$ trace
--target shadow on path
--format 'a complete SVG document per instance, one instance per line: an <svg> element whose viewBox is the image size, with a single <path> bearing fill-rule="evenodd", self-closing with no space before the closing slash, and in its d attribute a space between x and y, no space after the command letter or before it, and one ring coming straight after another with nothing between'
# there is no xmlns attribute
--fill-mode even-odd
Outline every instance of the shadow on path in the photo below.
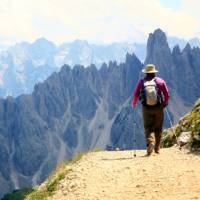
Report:
<svg viewBox="0 0 200 200"><path fill-rule="evenodd" d="M143 155L141 156L142 155L138 156L134 157L135 156L124 158L102 158L101 160L105 161L109 161L120 160L130 160L138 158L148 158L152 156Z"/></svg>

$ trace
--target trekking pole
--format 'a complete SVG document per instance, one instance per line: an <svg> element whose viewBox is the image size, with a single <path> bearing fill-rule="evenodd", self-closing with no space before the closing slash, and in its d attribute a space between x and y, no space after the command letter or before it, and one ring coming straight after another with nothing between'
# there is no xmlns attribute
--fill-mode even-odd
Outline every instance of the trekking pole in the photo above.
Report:
<svg viewBox="0 0 200 200"><path fill-rule="evenodd" d="M133 120L134 118L133 123L133 136L134 148L133 146L134 150L134 157L136 157L136 124L137 126L136 121L136 108L134 108L133 111ZM139 77L139 81L141 79L142 75L141 70L139 73L138 79Z"/></svg>
<svg viewBox="0 0 200 200"><path fill-rule="evenodd" d="M178 141L178 138L176 134L173 126L172 121L171 119L167 108L165 108L166 113L170 123L170 125L172 129L172 131L176 139L176 142L180 150L181 150L181 147Z"/></svg>
<svg viewBox="0 0 200 200"><path fill-rule="evenodd" d="M133 114L133 119L134 117L133 124L133 135L134 149L134 157L136 157L136 124L135 115L136 109L134 109Z"/></svg>

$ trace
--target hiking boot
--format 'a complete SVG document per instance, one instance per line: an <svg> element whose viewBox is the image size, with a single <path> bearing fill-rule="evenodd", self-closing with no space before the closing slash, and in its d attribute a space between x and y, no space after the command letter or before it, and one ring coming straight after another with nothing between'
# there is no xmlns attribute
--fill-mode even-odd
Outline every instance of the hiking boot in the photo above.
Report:
<svg viewBox="0 0 200 200"><path fill-rule="evenodd" d="M154 152L157 154L161 153L160 152L160 145L156 146L158 145L155 145Z"/></svg>
<svg viewBox="0 0 200 200"><path fill-rule="evenodd" d="M158 150L154 152L157 154L160 154L159 150Z"/></svg>
<svg viewBox="0 0 200 200"><path fill-rule="evenodd" d="M149 143L147 146L147 155L151 155L153 151L154 147L154 144L153 143Z"/></svg>
<svg viewBox="0 0 200 200"><path fill-rule="evenodd" d="M148 153L148 151L145 156L146 157L148 157L152 155L152 153Z"/></svg>

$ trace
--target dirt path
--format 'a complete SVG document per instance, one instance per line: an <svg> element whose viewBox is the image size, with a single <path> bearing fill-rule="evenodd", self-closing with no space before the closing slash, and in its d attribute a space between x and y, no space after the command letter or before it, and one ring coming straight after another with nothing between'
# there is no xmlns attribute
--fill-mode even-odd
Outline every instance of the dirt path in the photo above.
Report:
<svg viewBox="0 0 200 200"><path fill-rule="evenodd" d="M57 200L135 200L181 200L200 199L200 156L196 156L174 148L163 149L160 155L154 155L150 157L144 157L146 151L137 151L137 157L133 158L133 151L99 152L89 154L83 157L83 159L73 167L73 172L67 178L62 181L56 194L50 199Z"/></svg>

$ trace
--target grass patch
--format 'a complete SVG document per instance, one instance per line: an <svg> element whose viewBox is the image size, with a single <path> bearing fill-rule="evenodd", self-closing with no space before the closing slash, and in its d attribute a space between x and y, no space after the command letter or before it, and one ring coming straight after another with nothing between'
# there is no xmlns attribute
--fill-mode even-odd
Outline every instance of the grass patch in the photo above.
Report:
<svg viewBox="0 0 200 200"><path fill-rule="evenodd" d="M64 172L60 172L57 176L53 178L48 180L46 186L46 190L48 194L48 196L49 196L53 195L56 190L57 187L60 181L64 179L68 173L69 172L72 170L68 170Z"/></svg>
<svg viewBox="0 0 200 200"><path fill-rule="evenodd" d="M71 165L76 163L81 160L84 155L88 153L88 152L80 152L82 153L77 153L73 158L73 159L61 162L56 168L49 176L47 180L40 186L34 189L26 189L26 188L21 190L15 191L12 193L5 195L3 199L1 200L47 200L48 198L49 197L54 195L61 181L64 180L69 173L72 172L72 168ZM97 149L97 148L90 151L89 152L96 152L101 151L101 149Z"/></svg>
<svg viewBox="0 0 200 200"><path fill-rule="evenodd" d="M61 180L65 179L65 178L72 170L71 166L70 165L75 163L81 160L81 158L87 153L78 153L72 160L66 161L61 162L58 166L54 171L54 172L50 174L50 175L46 181L41 187L37 188L30 194L24 199L26 200L45 200L50 196L54 195L56 191Z"/></svg>
<svg viewBox="0 0 200 200"><path fill-rule="evenodd" d="M30 194L29 194L25 200L45 200L50 196L52 196L55 192L61 180L63 180L68 174L68 173L72 171L71 167L67 166L68 162L61 162L51 175L50 175L45 183L41 187L36 189Z"/></svg>
<svg viewBox="0 0 200 200"><path fill-rule="evenodd" d="M46 200L48 197L48 193L44 190L36 190L33 192L24 199L26 200Z"/></svg>
<svg viewBox="0 0 200 200"><path fill-rule="evenodd" d="M167 148L174 146L176 143L176 137L177 135L177 138L180 134L180 129L181 129L179 125L176 126L172 128L166 129L163 131L162 146L162 147ZM176 136L175 137L174 133L175 131Z"/></svg>
<svg viewBox="0 0 200 200"><path fill-rule="evenodd" d="M72 163L76 163L81 160L84 155L88 153L86 152L80 152L82 153L77 153L70 162Z"/></svg>
<svg viewBox="0 0 200 200"><path fill-rule="evenodd" d="M48 198L49 197L54 195L61 181L64 180L69 173L72 172L72 165L76 163L81 160L84 155L88 153L89 152L80 152L82 153L78 153L70 160L61 162L57 167L49 176L47 180L40 186L34 190L29 194L28 194L24 200L47 200ZM98 148L88 151L90 152L97 152L102 150L100 149L96 149ZM21 198L20 200L22 200Z"/></svg>

